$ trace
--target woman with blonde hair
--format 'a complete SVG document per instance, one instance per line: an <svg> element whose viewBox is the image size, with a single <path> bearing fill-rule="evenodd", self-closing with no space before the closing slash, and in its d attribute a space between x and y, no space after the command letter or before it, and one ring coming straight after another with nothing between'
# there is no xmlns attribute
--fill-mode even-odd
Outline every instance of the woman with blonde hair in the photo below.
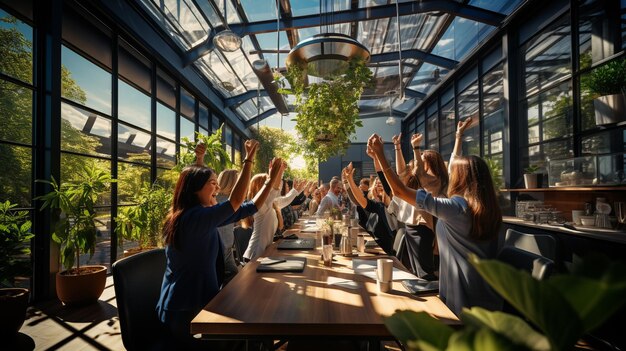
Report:
<svg viewBox="0 0 626 351"><path fill-rule="evenodd" d="M224 267L225 271L224 284L227 284L238 272L238 267L233 254L234 242L234 231L235 223L230 223L218 228L218 232L222 241L224 248ZM218 177L218 182L220 189L217 196L217 201L220 202L225 201L228 197L234 186L239 172L234 169L228 169L221 171Z"/></svg>
<svg viewBox="0 0 626 351"><path fill-rule="evenodd" d="M501 310L502 300L488 285L468 261L468 254L472 253L483 259L492 259L496 257L497 249L497 238L502 221L502 217L489 170L485 162L477 156L457 157L451 166L450 181L448 188L448 198L435 197L424 189L414 190L403 184L395 173L391 170L385 157L382 140L376 133L368 139L368 146L372 148L395 195L419 209L427 212L438 218L436 234L439 246L440 260L440 297L455 314L460 314L463 308L478 306L491 310Z"/></svg>
<svg viewBox="0 0 626 351"><path fill-rule="evenodd" d="M309 203L308 213L312 216L316 214L319 204L320 203L322 198L321 194L321 190L319 188L315 188L312 193L312 198L310 202Z"/></svg>
<svg viewBox="0 0 626 351"><path fill-rule="evenodd" d="M274 234L277 229L279 224L274 205L280 210L291 203L294 198L303 190L304 182L299 183L284 196L280 196L280 191L282 184L281 180L272 189L267 200L254 216L246 218L243 222L246 228L252 227L253 231L247 248L243 255L244 259L250 261L260 256L273 241ZM248 193L248 198L254 197L266 182L267 174L256 174L250 181ZM281 179L287 164L283 162L280 175Z"/></svg>

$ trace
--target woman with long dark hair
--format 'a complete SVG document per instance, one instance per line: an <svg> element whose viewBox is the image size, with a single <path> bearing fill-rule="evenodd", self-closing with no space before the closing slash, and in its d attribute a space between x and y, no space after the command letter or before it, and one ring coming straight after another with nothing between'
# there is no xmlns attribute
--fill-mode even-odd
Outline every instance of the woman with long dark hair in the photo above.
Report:
<svg viewBox="0 0 626 351"><path fill-rule="evenodd" d="M160 297L156 308L159 318L179 341L189 346L195 343L189 332L190 321L218 292L223 282L224 274L223 245L217 230L219 226L232 222L255 213L267 198L273 184L281 179L277 176L282 161L274 158L270 165L269 176L263 188L252 201L244 202L246 192L252 167L252 161L258 148L258 141L249 140L245 142L246 157L241 171L228 200L218 204L216 199L219 189L216 173L209 168L197 166L186 167L181 173L175 187L172 205L165 221L163 232L167 262L166 270L164 274Z"/></svg>
<svg viewBox="0 0 626 351"><path fill-rule="evenodd" d="M436 234L439 246L440 260L440 296L451 310L458 315L464 307L480 306L492 310L501 310L502 300L487 284L469 262L467 258L469 253L473 253L482 258L495 258L497 250L497 238L502 219L501 213L488 167L483 160L475 156L457 157L451 166L450 181L448 188L448 198L438 198L423 189L414 190L406 186L391 169L385 157L382 140L375 133L368 141L368 145L374 152L395 195L414 206L429 213L438 218Z"/></svg>

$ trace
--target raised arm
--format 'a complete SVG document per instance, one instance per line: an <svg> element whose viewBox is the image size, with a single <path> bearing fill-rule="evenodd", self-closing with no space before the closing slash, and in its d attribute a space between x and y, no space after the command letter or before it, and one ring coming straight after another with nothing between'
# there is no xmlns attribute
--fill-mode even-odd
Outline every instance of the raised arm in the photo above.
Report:
<svg viewBox="0 0 626 351"><path fill-rule="evenodd" d="M247 140L245 143L246 156L243 162L243 166L236 183L233 188L229 197L232 208L236 211L244 201L247 191L250 179L253 160L259 145L258 141L254 140Z"/></svg>
<svg viewBox="0 0 626 351"><path fill-rule="evenodd" d="M282 162L281 158L274 158L270 163L268 173L268 177L265 182L263 187L257 193L252 201L258 209L261 208L267 199L271 191L272 191L273 183L276 179L281 179L278 175Z"/></svg>
<svg viewBox="0 0 626 351"><path fill-rule="evenodd" d="M452 153L449 160L448 165L448 173L450 173L451 165L453 161L456 156L462 156L462 141L464 132L472 123L472 117L468 117L463 121L459 121L457 125L457 130L455 134L455 141Z"/></svg>
<svg viewBox="0 0 626 351"><path fill-rule="evenodd" d="M396 174L392 171L390 166L384 155L384 146L381 138L377 134L373 134L368 141L368 146L372 149L380 164L385 177L391 188L395 196L397 196L415 207L416 204L416 191L404 185Z"/></svg>
<svg viewBox="0 0 626 351"><path fill-rule="evenodd" d="M464 132L472 123L472 117L468 117L463 121L459 121L457 125L457 130L455 136L455 142L452 154L456 156L461 156L462 154L462 139Z"/></svg>
<svg viewBox="0 0 626 351"><path fill-rule="evenodd" d="M343 183L348 185L356 202L360 207L365 208L367 207L367 199L363 195L362 191L358 187L353 178L354 170L352 163L349 163L342 171L342 179Z"/></svg>
<svg viewBox="0 0 626 351"><path fill-rule="evenodd" d="M197 142L196 146L194 151L196 156L195 165L200 167L204 167L204 156L206 152L207 147L206 144L205 144L201 142Z"/></svg>
<svg viewBox="0 0 626 351"><path fill-rule="evenodd" d="M366 153L372 160L374 164L375 171L377 172L381 171L381 167L376 158L371 148L367 147L366 149ZM371 178L370 180L370 184L373 184Z"/></svg>
<svg viewBox="0 0 626 351"><path fill-rule="evenodd" d="M423 139L423 135L420 133L415 133L411 138L411 144L413 149L414 157L414 166L416 169L416 175L419 177L424 174L424 167L421 155L420 149L420 145Z"/></svg>
<svg viewBox="0 0 626 351"><path fill-rule="evenodd" d="M394 145L395 156L396 160L396 172L398 175L403 174L404 171L406 167L405 161L401 148L401 141L402 133L399 134L392 137L392 141Z"/></svg>

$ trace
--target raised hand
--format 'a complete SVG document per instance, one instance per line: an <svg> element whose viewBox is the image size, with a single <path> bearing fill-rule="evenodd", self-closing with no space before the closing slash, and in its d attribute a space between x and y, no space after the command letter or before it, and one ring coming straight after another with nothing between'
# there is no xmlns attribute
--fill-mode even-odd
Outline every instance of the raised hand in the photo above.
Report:
<svg viewBox="0 0 626 351"><path fill-rule="evenodd" d="M384 157L384 146L382 138L378 135L376 134L372 134L368 140L368 148L370 148L377 157Z"/></svg>
<svg viewBox="0 0 626 351"><path fill-rule="evenodd" d="M253 159L257 151L259 146L259 142L253 139L248 139L250 140L246 140L245 145L244 143L246 154L246 159L251 160Z"/></svg>
<svg viewBox="0 0 626 351"><path fill-rule="evenodd" d="M342 180L347 181L351 178L353 177L354 169L352 163L350 162L347 166L343 168L342 173Z"/></svg>
<svg viewBox="0 0 626 351"><path fill-rule="evenodd" d="M306 180L294 180L294 184L293 182L294 188L297 192L298 190L298 193L302 192L305 187L306 183Z"/></svg>
<svg viewBox="0 0 626 351"><path fill-rule="evenodd" d="M419 147L423 139L423 135L420 133L417 133L413 134L410 141L413 148Z"/></svg>
<svg viewBox="0 0 626 351"><path fill-rule="evenodd" d="M195 150L196 158L203 158L205 153L206 153L207 147L207 145L206 144L202 142L198 142L196 145Z"/></svg>
<svg viewBox="0 0 626 351"><path fill-rule="evenodd" d="M392 141L394 145L400 145L401 143L401 141L402 133L395 135L392 137Z"/></svg>
<svg viewBox="0 0 626 351"><path fill-rule="evenodd" d="M278 158L273 158L269 166L269 170L268 172L270 176L270 179L274 180L281 177L278 175L280 174L282 166L282 159Z"/></svg>
<svg viewBox="0 0 626 351"><path fill-rule="evenodd" d="M463 121L459 121L457 125L457 132L455 133L462 135L467 128L472 124L472 117L468 117Z"/></svg>

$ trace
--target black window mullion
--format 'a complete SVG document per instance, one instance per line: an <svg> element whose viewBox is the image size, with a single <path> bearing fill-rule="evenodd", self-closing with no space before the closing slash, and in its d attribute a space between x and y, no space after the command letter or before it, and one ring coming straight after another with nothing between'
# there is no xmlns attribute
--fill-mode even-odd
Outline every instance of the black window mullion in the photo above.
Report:
<svg viewBox="0 0 626 351"><path fill-rule="evenodd" d="M118 179L118 126L119 122L118 115L119 110L118 107L119 101L118 97L119 89L119 62L118 58L119 48L119 36L116 32L112 37L112 43L111 47L112 53L112 74L111 87L112 91L111 112L112 116L111 135L111 174L113 179ZM118 238L115 230L118 205L118 187L116 182L111 184L111 228L110 259L111 265L117 260L117 246Z"/></svg>

